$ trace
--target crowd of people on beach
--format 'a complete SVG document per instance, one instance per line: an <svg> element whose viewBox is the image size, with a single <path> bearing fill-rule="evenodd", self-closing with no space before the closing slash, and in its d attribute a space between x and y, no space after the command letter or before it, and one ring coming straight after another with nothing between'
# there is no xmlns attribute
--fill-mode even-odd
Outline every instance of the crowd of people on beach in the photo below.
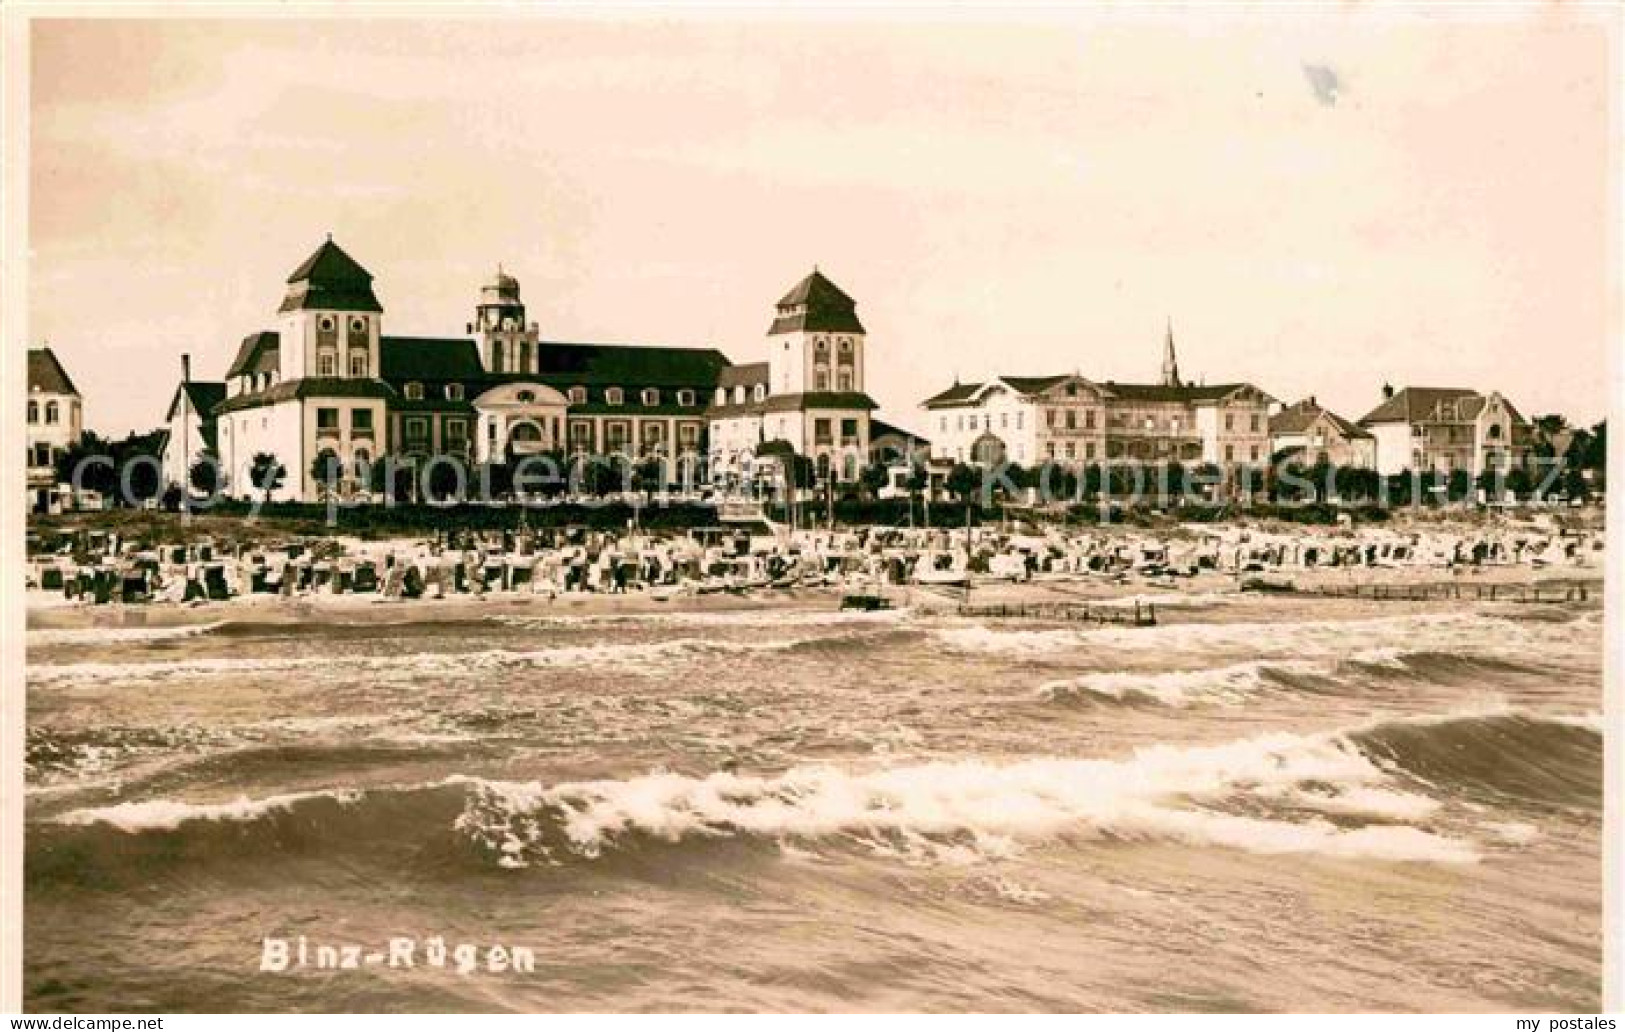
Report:
<svg viewBox="0 0 1625 1032"><path fill-rule="evenodd" d="M1522 524L1481 529L1289 531L1230 526L1182 528L1178 533L1085 530L1050 527L925 529L892 527L794 531L769 527L725 527L668 535L590 531L464 532L425 541L296 540L274 547L209 542L155 547L121 540L116 533L82 531L35 543L26 583L37 600L95 603L222 601L242 597L371 596L378 599L442 598L507 593L547 595L648 593L654 599L721 592L740 594L803 587L874 588L911 585L951 589L985 581L1080 580L1166 584L1207 571L1238 576L1328 568L1462 571L1490 567L1583 567L1601 564L1601 532Z"/></svg>

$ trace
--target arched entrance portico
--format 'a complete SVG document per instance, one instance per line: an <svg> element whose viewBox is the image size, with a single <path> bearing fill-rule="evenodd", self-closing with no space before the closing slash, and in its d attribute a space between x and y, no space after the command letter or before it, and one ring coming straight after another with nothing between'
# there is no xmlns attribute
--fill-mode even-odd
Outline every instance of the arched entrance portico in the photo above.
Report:
<svg viewBox="0 0 1625 1032"><path fill-rule="evenodd" d="M522 456L563 449L565 420L568 404L567 398L557 390L542 384L521 382L501 385L485 392L472 401L477 417L475 459L481 462L497 462L505 460L509 455Z"/></svg>

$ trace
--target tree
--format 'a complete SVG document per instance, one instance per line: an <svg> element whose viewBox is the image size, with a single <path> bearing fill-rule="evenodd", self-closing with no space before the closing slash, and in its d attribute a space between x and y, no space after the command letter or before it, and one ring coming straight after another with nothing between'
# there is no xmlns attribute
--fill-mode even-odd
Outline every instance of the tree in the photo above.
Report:
<svg viewBox="0 0 1625 1032"><path fill-rule="evenodd" d="M1472 483L1470 475L1466 469L1458 467L1450 471L1446 485L1448 499L1453 502L1465 499L1470 492Z"/></svg>
<svg viewBox="0 0 1625 1032"><path fill-rule="evenodd" d="M665 469L664 460L658 455L648 455L636 462L632 468L632 488L639 491L650 492L657 491L666 486Z"/></svg>
<svg viewBox="0 0 1625 1032"><path fill-rule="evenodd" d="M1358 499L1363 501L1369 498L1367 487L1369 470L1354 466L1338 466L1333 473L1333 487L1339 499L1345 503Z"/></svg>
<svg viewBox="0 0 1625 1032"><path fill-rule="evenodd" d="M1507 472L1506 487L1514 501L1528 496L1532 489L1532 482L1528 471L1522 466L1514 466Z"/></svg>
<svg viewBox="0 0 1625 1032"><path fill-rule="evenodd" d="M1387 479L1388 498L1391 504L1400 505L1416 505L1419 500L1419 478L1413 471L1407 468L1396 474L1390 475Z"/></svg>
<svg viewBox="0 0 1625 1032"><path fill-rule="evenodd" d="M1166 465L1164 472L1162 488L1163 500L1163 505L1170 505L1183 500L1187 490L1188 482L1187 472L1183 464L1177 461L1169 461Z"/></svg>
<svg viewBox="0 0 1625 1032"><path fill-rule="evenodd" d="M1320 453L1306 474L1311 484L1310 490L1312 501L1325 502L1335 489L1336 468L1324 453Z"/></svg>
<svg viewBox="0 0 1625 1032"><path fill-rule="evenodd" d="M323 448L315 455L310 468L310 475L318 488L318 492L325 496L333 491L344 474L343 463L335 451L329 448ZM270 457L262 453L254 456L254 468L258 470L261 459Z"/></svg>
<svg viewBox="0 0 1625 1032"><path fill-rule="evenodd" d="M91 431L85 431L77 441L55 455L54 469L56 482L73 485L75 489L93 491L106 497L116 496L118 484L118 473L113 445Z"/></svg>
<svg viewBox="0 0 1625 1032"><path fill-rule="evenodd" d="M890 469L884 462L874 461L863 467L860 473L859 483L864 492L871 498L876 498L881 490L888 486L890 482Z"/></svg>
<svg viewBox="0 0 1625 1032"><path fill-rule="evenodd" d="M1583 500L1590 497L1590 487L1583 469L1571 465L1564 471L1564 489L1569 498Z"/></svg>
<svg viewBox="0 0 1625 1032"><path fill-rule="evenodd" d="M273 453L259 452L252 457L250 471L250 482L262 492L262 499L268 503L272 492L282 485L286 476L286 468Z"/></svg>
<svg viewBox="0 0 1625 1032"><path fill-rule="evenodd" d="M476 475L477 481L483 491L488 491L490 500L504 498L512 494L514 489L513 467L507 462L488 462L481 465Z"/></svg>
<svg viewBox="0 0 1625 1032"><path fill-rule="evenodd" d="M434 456L423 468L423 474L426 480L424 487L426 498L436 502L457 502L459 493L466 493L469 484L468 463L460 456L449 454Z"/></svg>
<svg viewBox="0 0 1625 1032"><path fill-rule="evenodd" d="M199 455L197 459L189 469L188 474L190 486L197 493L207 496L212 500L226 487L224 475L216 452L210 448L205 448Z"/></svg>
<svg viewBox="0 0 1625 1032"><path fill-rule="evenodd" d="M961 502L968 502L979 486L981 478L976 469L962 462L955 462L946 479L945 488Z"/></svg>

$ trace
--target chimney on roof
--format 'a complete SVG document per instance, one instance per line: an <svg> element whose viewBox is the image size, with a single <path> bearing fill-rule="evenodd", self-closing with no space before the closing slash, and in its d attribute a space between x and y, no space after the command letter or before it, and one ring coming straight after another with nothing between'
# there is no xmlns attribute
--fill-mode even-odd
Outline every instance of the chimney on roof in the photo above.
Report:
<svg viewBox="0 0 1625 1032"><path fill-rule="evenodd" d="M1388 383L1384 383L1382 390L1384 400L1392 398L1395 392L1393 386Z"/></svg>
<svg viewBox="0 0 1625 1032"><path fill-rule="evenodd" d="M183 378L182 383L190 383L190 354L183 353L181 357L182 362Z"/></svg>

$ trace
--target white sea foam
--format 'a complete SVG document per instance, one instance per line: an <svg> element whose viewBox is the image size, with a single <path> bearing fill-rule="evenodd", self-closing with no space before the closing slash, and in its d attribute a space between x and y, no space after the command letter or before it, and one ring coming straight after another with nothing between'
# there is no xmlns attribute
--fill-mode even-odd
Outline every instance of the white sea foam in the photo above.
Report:
<svg viewBox="0 0 1625 1032"><path fill-rule="evenodd" d="M656 674L674 664L705 656L786 650L817 639L813 638L743 642L690 638L645 642L566 646L535 650L494 649L469 652L407 652L396 655L348 656L314 655L255 658L231 657L201 657L156 662L31 665L27 672L31 687L71 687L123 682L215 677L224 674L261 674L300 671L320 671L347 677L361 671L377 675L454 677L480 675L496 670L532 667L603 667Z"/></svg>
<svg viewBox="0 0 1625 1032"><path fill-rule="evenodd" d="M1432 812L1434 801L1401 790L1386 773L1340 736L1278 735L1220 746L1182 749L1158 745L1121 760L1040 759L1003 764L974 761L932 763L859 772L823 767L800 767L771 778L722 773L700 778L662 772L630 779L557 784L478 781L476 800L459 820L460 826L498 852L510 866L554 857L538 828L552 826L574 853L595 857L622 835L639 834L667 841L734 834L804 840L839 838L880 851L936 860L1005 856L1020 845L1061 838L1166 841L1260 852L1466 863L1477 859L1470 845L1406 823ZM1281 808L1282 817L1234 813L1234 802L1249 799ZM1332 823L1322 813L1367 815L1385 823L1351 828Z"/></svg>
<svg viewBox="0 0 1625 1032"><path fill-rule="evenodd" d="M82 826L104 823L130 833L157 830L173 830L190 821L220 821L243 822L252 821L278 810L286 810L301 802L325 797L343 805L353 803L361 797L362 792L349 790L288 793L257 799L242 796L230 801L211 803L192 803L161 798L127 802L106 807L75 810L55 818L57 823Z"/></svg>
<svg viewBox="0 0 1625 1032"><path fill-rule="evenodd" d="M486 618L491 622L527 629L542 629L611 624L740 627L808 627L898 623L910 619L911 611L905 608L875 611L815 609L774 609L583 614L513 615L496 615Z"/></svg>
<svg viewBox="0 0 1625 1032"><path fill-rule="evenodd" d="M1523 822L1484 822L1481 827L1495 835L1500 841L1510 845L1528 845L1540 839L1539 829L1535 825Z"/></svg>
<svg viewBox="0 0 1625 1032"><path fill-rule="evenodd" d="M1200 704L1231 705L1246 701L1268 687L1267 672L1272 669L1287 672L1309 674L1328 672L1327 666L1308 662L1281 661L1272 663L1248 662L1223 667L1155 672L1104 672L1048 682L1037 689L1038 697L1052 701L1094 696L1124 701L1146 700L1177 708Z"/></svg>
<svg viewBox="0 0 1625 1032"><path fill-rule="evenodd" d="M32 648L61 645L88 645L129 642L146 642L189 637L206 634L224 625L224 620L215 622L165 627L99 627L30 629L27 633L28 645Z"/></svg>
<svg viewBox="0 0 1625 1032"><path fill-rule="evenodd" d="M1290 657L1367 655L1380 662L1383 655L1407 651L1454 651L1503 652L1520 650L1531 640L1529 631L1512 621L1473 613L1428 613L1346 620L1327 619L1268 622L1190 622L1131 628L1116 626L1033 630L979 623L938 628L931 632L944 647L957 652L1007 654L1017 656L1102 650L1211 653L1227 651Z"/></svg>

